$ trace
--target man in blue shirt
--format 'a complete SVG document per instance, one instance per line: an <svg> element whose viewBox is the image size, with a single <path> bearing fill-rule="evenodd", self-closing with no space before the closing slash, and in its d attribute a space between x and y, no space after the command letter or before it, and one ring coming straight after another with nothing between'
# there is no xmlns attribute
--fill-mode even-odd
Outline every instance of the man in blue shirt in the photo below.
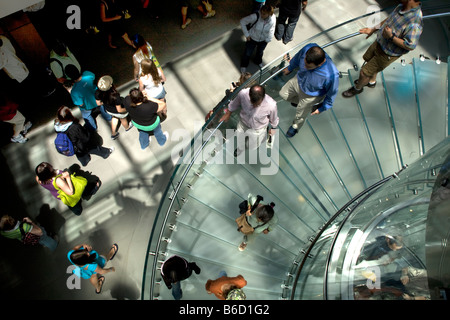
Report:
<svg viewBox="0 0 450 320"><path fill-rule="evenodd" d="M285 135L290 138L297 134L307 117L311 114L317 114L331 108L338 91L339 79L339 73L332 60L321 47L314 43L305 46L290 60L290 64L284 71L285 75L290 74L294 69L298 68L297 76L290 79L282 88L279 93L282 98L296 107L296 114L293 123Z"/></svg>
<svg viewBox="0 0 450 320"><path fill-rule="evenodd" d="M79 72L72 64L66 67L66 73L71 79L75 79L72 87L70 90L71 97L74 104L79 107L83 118L85 121L89 129L96 131L97 129L97 124L91 112L98 107L102 116L106 121L110 122L113 117L105 111L104 106L98 103L95 97L95 93L97 89L95 82L95 75L89 71L84 71L81 75Z"/></svg>

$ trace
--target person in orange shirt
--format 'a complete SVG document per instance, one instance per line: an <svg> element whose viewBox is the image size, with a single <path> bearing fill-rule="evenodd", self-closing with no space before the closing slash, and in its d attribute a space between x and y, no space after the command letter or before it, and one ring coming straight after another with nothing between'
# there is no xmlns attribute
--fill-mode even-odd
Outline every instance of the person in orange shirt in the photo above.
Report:
<svg viewBox="0 0 450 320"><path fill-rule="evenodd" d="M245 294L240 289L247 285L247 281L243 278L242 274L235 277L228 277L226 273L223 271L218 275L220 276L218 279L214 280L209 279L206 283L205 288L208 294L215 294L216 297L221 300L229 300L229 294L239 288L239 295L240 299L245 299ZM234 301L237 298L233 298Z"/></svg>

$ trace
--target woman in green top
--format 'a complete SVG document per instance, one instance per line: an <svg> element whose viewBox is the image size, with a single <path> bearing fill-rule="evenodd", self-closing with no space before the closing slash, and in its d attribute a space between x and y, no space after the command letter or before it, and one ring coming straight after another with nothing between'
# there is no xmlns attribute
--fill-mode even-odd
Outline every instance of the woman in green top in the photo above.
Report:
<svg viewBox="0 0 450 320"><path fill-rule="evenodd" d="M244 235L243 239L241 243L238 247L240 251L244 251L247 245L250 241L253 241L254 237L261 233L266 234L273 230L277 223L278 219L274 214L274 209L272 208L276 205L272 202L270 204L266 205L262 203L259 203L256 209L251 213L251 209L257 200L257 196L250 194L248 196L248 206L249 208L246 213L247 221L254 229L253 233L248 235Z"/></svg>
<svg viewBox="0 0 450 320"><path fill-rule="evenodd" d="M3 215L0 219L0 234L5 237L11 239L16 239L23 242L24 241L24 237L21 230L22 229L24 234L31 234L39 238L38 243L43 246L49 248L52 252L57 248L58 242L47 234L44 228L34 223L30 218L26 217L21 222L8 215Z"/></svg>

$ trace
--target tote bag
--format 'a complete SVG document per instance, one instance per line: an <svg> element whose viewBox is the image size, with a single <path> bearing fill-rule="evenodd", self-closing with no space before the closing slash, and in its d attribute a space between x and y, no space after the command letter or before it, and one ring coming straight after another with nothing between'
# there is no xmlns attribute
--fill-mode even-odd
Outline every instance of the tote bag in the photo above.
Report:
<svg viewBox="0 0 450 320"><path fill-rule="evenodd" d="M58 192L58 198L60 198L63 203L70 207L74 207L80 200L87 184L87 179L81 176L76 176L74 172L70 176L74 190L74 194L72 195L68 195L61 190L56 184L56 178L60 177L62 175L58 175L53 181L53 185L56 189Z"/></svg>

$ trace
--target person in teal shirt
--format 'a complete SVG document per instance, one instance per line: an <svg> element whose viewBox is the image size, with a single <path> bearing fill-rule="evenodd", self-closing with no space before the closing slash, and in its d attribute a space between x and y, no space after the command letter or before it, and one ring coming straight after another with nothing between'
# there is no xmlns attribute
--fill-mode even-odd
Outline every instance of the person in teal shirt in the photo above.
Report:
<svg viewBox="0 0 450 320"><path fill-rule="evenodd" d="M92 112L98 108L102 116L106 121L111 122L112 116L106 112L104 107L101 102L96 100L95 95L97 88L95 80L95 74L89 71L85 71L81 74L75 66L71 65L66 67L66 73L71 79L75 79L71 88L69 88L73 103L80 108L81 114L86 123L88 128L97 131L97 125L95 119L92 115Z"/></svg>
<svg viewBox="0 0 450 320"><path fill-rule="evenodd" d="M105 257L96 252L90 245L82 244L74 247L67 255L69 261L77 267L72 272L77 276L84 279L89 279L90 283L95 287L95 292L100 295L105 279L104 274L111 272L115 272L115 267L105 268L106 263L114 258L118 250L118 245L114 243L106 257Z"/></svg>

